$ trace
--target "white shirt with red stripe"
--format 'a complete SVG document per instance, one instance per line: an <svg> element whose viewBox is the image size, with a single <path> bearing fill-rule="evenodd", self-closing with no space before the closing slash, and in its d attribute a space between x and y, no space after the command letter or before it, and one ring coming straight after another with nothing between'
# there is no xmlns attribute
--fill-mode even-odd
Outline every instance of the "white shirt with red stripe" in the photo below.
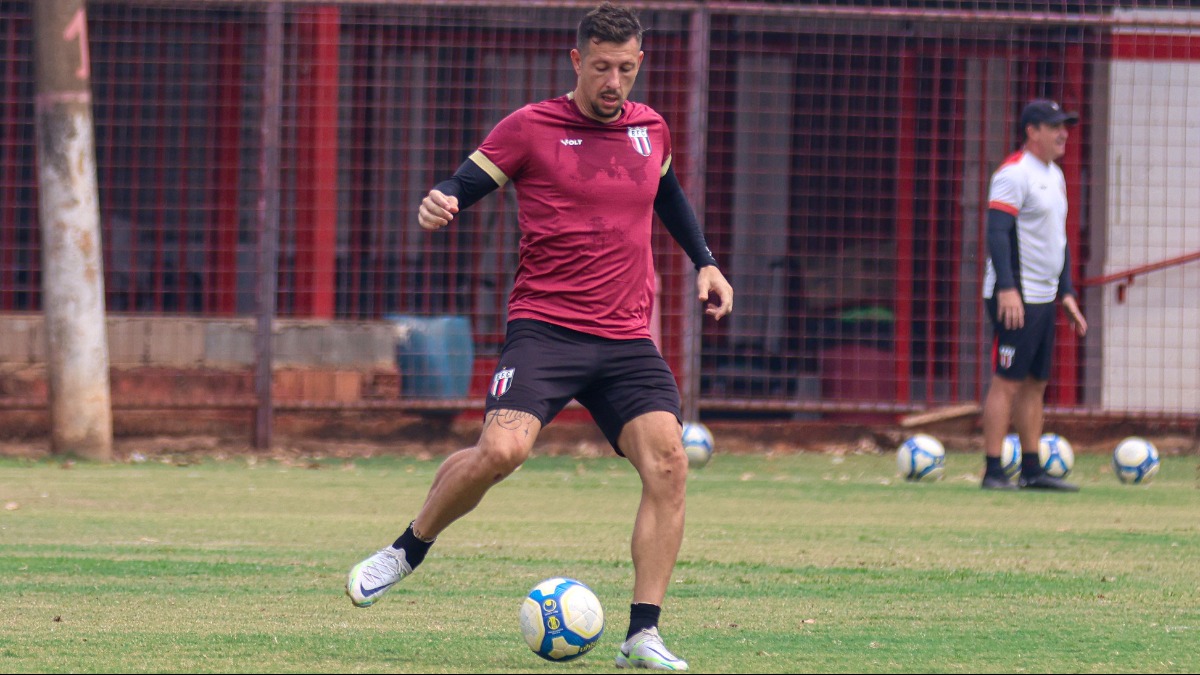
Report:
<svg viewBox="0 0 1200 675"><path fill-rule="evenodd" d="M989 195L989 207L1016 216L1017 244L1019 267L1013 271L1027 303L1053 302L1057 296L1059 279L1065 263L1067 201L1066 185L1062 170L1054 162L1046 163L1024 150L1012 154L993 174ZM989 256L986 267L983 296L990 299L993 295L996 279L993 262Z"/></svg>

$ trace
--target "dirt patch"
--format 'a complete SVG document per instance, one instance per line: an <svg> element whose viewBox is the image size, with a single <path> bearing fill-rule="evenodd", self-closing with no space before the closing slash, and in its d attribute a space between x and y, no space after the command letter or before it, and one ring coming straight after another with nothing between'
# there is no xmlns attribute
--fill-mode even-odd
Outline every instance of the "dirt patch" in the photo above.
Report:
<svg viewBox="0 0 1200 675"><path fill-rule="evenodd" d="M391 455L435 459L475 443L482 427L480 412L446 416L420 416L378 412L342 411L323 413L284 413L276 416L272 448L255 448L253 413L160 412L156 413L123 411L114 418L114 453L118 461L139 461L146 458L171 457L184 461L247 455L286 458L354 458ZM937 436L950 452L983 453L982 437L976 419L959 419L907 430L895 425L863 425L826 421L708 421L719 453L727 454L822 452L834 454L892 452L908 435L920 431ZM1109 453L1122 438L1133 435L1149 438L1164 455L1200 454L1197 426L1050 417L1045 428L1069 439L1078 454ZM534 454L550 456L606 457L613 452L607 441L591 421L556 421L541 433ZM44 419L31 419L25 424L0 424L0 457L49 458L51 450Z"/></svg>

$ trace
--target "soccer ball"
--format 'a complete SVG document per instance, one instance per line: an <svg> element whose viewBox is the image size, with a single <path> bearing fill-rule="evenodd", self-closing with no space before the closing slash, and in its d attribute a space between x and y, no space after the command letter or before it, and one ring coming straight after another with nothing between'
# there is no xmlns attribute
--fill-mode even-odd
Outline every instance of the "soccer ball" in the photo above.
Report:
<svg viewBox="0 0 1200 675"><path fill-rule="evenodd" d="M1020 439L1017 434L1007 434L1003 440L1001 454L1001 463L1002 469L1006 477L1011 479L1020 473L1022 462L1022 453Z"/></svg>
<svg viewBox="0 0 1200 675"><path fill-rule="evenodd" d="M697 422L688 422L683 425L682 436L683 447L688 458L689 468L696 469L704 467L712 457L713 451L713 438L710 431L704 425Z"/></svg>
<svg viewBox="0 0 1200 675"><path fill-rule="evenodd" d="M1117 477L1122 483L1131 484L1148 483L1158 471L1160 463L1158 450L1151 442L1139 437L1128 437L1118 444L1114 451L1112 459L1112 466Z"/></svg>
<svg viewBox="0 0 1200 675"><path fill-rule="evenodd" d="M525 641L535 654L549 661L568 661L584 655L594 647L603 633L605 623L603 610L597 596L585 585L575 580L561 577L544 580L536 585L525 599L520 610L520 626Z"/></svg>
<svg viewBox="0 0 1200 675"><path fill-rule="evenodd" d="M944 473L945 455L945 448L938 439L926 434L916 434L903 442L897 449L897 464L900 472L908 481L935 481L941 479Z"/></svg>
<svg viewBox="0 0 1200 675"><path fill-rule="evenodd" d="M1056 434L1048 433L1042 435L1039 444L1039 457L1043 470L1049 475L1060 478L1067 476L1073 468L1074 458L1073 448L1066 439Z"/></svg>

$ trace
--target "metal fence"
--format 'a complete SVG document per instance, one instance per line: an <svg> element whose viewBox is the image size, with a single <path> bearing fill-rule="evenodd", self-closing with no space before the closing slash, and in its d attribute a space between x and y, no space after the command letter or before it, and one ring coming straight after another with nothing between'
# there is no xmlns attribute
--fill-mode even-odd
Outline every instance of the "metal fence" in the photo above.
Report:
<svg viewBox="0 0 1200 675"><path fill-rule="evenodd" d="M1028 98L1051 97L1083 116L1060 163L1067 177L1073 273L1093 330L1081 341L1061 321L1050 405L1082 414L1196 416L1200 407L1200 141L1200 13L1185 2L879 2L870 3L638 2L647 32L645 64L633 96L657 108L672 127L676 167L738 298L736 314L688 339L695 318L689 265L662 227L655 236L662 346L694 405L705 411L805 416L840 411L901 411L979 399L988 378L989 331L980 298L985 245L981 236L991 172L1017 145L1016 116ZM514 194L507 188L476 205L444 233L426 234L415 225L415 207L428 189L455 169L502 117L525 103L561 95L575 86L568 57L577 21L591 2L259 2L224 0L93 0L88 12L107 306L111 312L218 317L253 316L263 230L260 209L265 58L278 49L283 66L278 176L277 311L279 317L362 321L394 317L466 317L476 371L490 373L502 336L519 235ZM38 312L41 308L32 86L30 1L0 0L0 312ZM273 3L285 10L282 43L268 43L264 17Z"/></svg>

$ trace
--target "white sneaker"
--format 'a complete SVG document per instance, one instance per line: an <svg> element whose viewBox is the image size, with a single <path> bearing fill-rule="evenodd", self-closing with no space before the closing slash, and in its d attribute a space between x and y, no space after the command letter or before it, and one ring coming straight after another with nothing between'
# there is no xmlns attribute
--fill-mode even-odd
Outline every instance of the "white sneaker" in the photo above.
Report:
<svg viewBox="0 0 1200 675"><path fill-rule="evenodd" d="M673 655L665 646L656 628L650 628L639 631L629 638L621 645L615 663L618 668L642 668L675 671L685 671L689 668L687 662Z"/></svg>
<svg viewBox="0 0 1200 675"><path fill-rule="evenodd" d="M412 567L407 563L404 550L398 550L388 546L358 564L350 571L345 591L356 607L364 608L372 605L397 583L412 572Z"/></svg>

